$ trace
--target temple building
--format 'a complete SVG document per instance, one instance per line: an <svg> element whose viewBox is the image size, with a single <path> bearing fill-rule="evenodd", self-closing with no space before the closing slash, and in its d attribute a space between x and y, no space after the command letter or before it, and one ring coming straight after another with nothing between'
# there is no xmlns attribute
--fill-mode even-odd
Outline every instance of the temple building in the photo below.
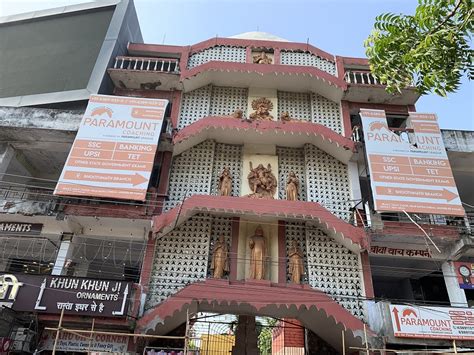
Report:
<svg viewBox="0 0 474 355"><path fill-rule="evenodd" d="M105 30L105 42L119 32L123 37L112 51L99 50L96 76L85 82L98 84L88 94L115 95L117 102L167 102L155 154L150 157L148 177L131 184L144 187L144 200L119 198L117 188L103 197L53 194L55 184L66 177L63 169L78 150L80 120L88 115L87 100L80 89L52 95L52 89L21 94L5 93L0 99L0 161L0 235L2 253L0 257L0 301L16 312L7 312L17 329L31 330L31 349L68 352L106 351L123 353L238 354L320 354L365 353L374 349L445 349L474 347L471 306L474 299L472 281L474 248L472 240L474 193L472 188L474 132L439 130L433 115L416 114L417 91L413 87L393 96L371 74L367 59L337 56L310 44L292 42L268 33L250 32L227 38L214 38L186 46L143 44L139 30L124 34L118 21ZM111 20L137 22L132 4L123 0L97 12L111 11ZM88 338L80 345L68 348L67 337L77 336L77 330ZM402 188L379 180L395 178L417 183ZM415 153L430 146L439 153L437 158L420 157ZM42 293L62 289L64 296L49 302ZM154 109L136 109L135 118L149 118ZM386 153L399 145L407 148L412 155ZM18 302L27 286L31 288L32 299ZM0 338L16 340L16 333L3 331ZM30 317L18 319L31 302ZM430 183L425 175L443 173ZM104 109L97 114L112 117L111 111ZM33 318L38 326L28 328Z"/></svg>

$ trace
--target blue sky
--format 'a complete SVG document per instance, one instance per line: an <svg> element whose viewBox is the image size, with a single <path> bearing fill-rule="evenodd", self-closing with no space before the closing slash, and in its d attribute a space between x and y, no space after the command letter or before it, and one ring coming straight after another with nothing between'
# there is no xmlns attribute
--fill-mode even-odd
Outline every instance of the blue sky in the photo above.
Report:
<svg viewBox="0 0 474 355"><path fill-rule="evenodd" d="M232 36L239 33L258 30L271 33L289 40L299 42L309 42L315 46L332 54L357 57L365 57L363 42L372 29L375 16L383 12L412 13L416 7L416 0L268 0L135 0L136 7L145 43L188 45L217 36L222 37ZM470 83L465 79L460 90L446 98L430 95L420 98L416 106L418 112L437 112L442 128L474 130L474 83ZM20 12L29 11L85 1L67 0L0 0L0 16Z"/></svg>

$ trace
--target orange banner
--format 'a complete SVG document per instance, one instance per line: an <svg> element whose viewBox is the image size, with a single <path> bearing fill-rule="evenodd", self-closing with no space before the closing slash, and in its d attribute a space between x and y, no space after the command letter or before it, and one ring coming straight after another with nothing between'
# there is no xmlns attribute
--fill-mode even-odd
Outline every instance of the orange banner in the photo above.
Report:
<svg viewBox="0 0 474 355"><path fill-rule="evenodd" d="M437 189L425 189L402 187L393 187L377 186L376 189L377 194L381 195L390 196L405 196L423 198L427 198L444 200L448 202L460 196L444 188L439 190Z"/></svg>

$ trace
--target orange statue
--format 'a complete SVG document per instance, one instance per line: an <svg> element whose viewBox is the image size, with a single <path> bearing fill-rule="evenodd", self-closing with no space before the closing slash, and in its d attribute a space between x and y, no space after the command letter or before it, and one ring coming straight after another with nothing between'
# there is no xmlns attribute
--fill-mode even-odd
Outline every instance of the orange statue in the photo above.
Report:
<svg viewBox="0 0 474 355"><path fill-rule="evenodd" d="M220 236L214 247L210 269L213 271L213 278L223 278L225 272L229 272L228 257L228 250L223 236Z"/></svg>
<svg viewBox="0 0 474 355"><path fill-rule="evenodd" d="M220 195L221 196L231 196L232 192L232 176L231 176L229 168L225 167L222 172L219 178L219 182L218 187Z"/></svg>
<svg viewBox="0 0 474 355"><path fill-rule="evenodd" d="M258 226L255 231L254 235L250 237L249 246L251 251L250 266L250 279L263 280L265 277L265 265L267 257L267 252L266 241L264 236L262 227Z"/></svg>
<svg viewBox="0 0 474 355"><path fill-rule="evenodd" d="M249 118L252 120L273 120L273 116L269 113L273 108L273 103L268 99L264 97L260 98L252 101L252 109L256 111L250 114Z"/></svg>
<svg viewBox="0 0 474 355"><path fill-rule="evenodd" d="M290 278L292 283L296 284L300 284L304 272L303 259L303 255L297 241L293 239L292 244L289 250L288 256L289 260L289 272Z"/></svg>
<svg viewBox="0 0 474 355"><path fill-rule="evenodd" d="M298 199L298 195L299 181L294 172L292 170L289 174L287 181L286 192L286 199L290 201L297 201Z"/></svg>
<svg viewBox="0 0 474 355"><path fill-rule="evenodd" d="M261 163L254 169L251 161L250 163L250 171L248 175L248 183L250 188L252 192L248 197L257 198L262 198L273 199L276 191L277 186L277 182L276 178L272 172L270 163L268 164L266 169Z"/></svg>
<svg viewBox="0 0 474 355"><path fill-rule="evenodd" d="M256 55L253 56L253 63L256 64L272 64L272 58L268 56L267 55L263 50L260 54Z"/></svg>
<svg viewBox="0 0 474 355"><path fill-rule="evenodd" d="M243 110L238 109L234 111L231 116L234 118L242 119L244 118L243 115Z"/></svg>
<svg viewBox="0 0 474 355"><path fill-rule="evenodd" d="M293 121L293 120L290 115L288 111L283 112L280 116L280 120L284 122L289 122Z"/></svg>

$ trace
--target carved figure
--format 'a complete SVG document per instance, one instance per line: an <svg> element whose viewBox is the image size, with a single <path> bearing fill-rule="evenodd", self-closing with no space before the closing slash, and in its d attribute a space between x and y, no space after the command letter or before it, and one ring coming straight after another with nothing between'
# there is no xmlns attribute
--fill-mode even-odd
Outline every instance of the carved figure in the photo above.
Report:
<svg viewBox="0 0 474 355"><path fill-rule="evenodd" d="M273 199L276 191L277 185L277 180L275 176L272 172L270 163L266 169L263 164L259 164L255 169L250 161L250 171L248 175L248 183L250 188L252 192L248 197L257 198L262 198Z"/></svg>
<svg viewBox="0 0 474 355"><path fill-rule="evenodd" d="M250 114L249 118L253 120L273 120L273 116L269 113L273 108L273 103L268 99L264 97L260 98L252 101L252 107L255 111L254 112Z"/></svg>
<svg viewBox="0 0 474 355"><path fill-rule="evenodd" d="M213 271L213 278L223 278L225 273L229 271L228 254L228 250L227 245L225 241L224 236L220 236L214 247L210 269Z"/></svg>
<svg viewBox="0 0 474 355"><path fill-rule="evenodd" d="M288 256L289 260L289 273L291 282L295 284L300 284L304 272L303 259L303 254L296 240L293 240L292 245L289 250Z"/></svg>
<svg viewBox="0 0 474 355"><path fill-rule="evenodd" d="M235 118L242 119L243 117L243 110L238 109L233 112L231 116Z"/></svg>
<svg viewBox="0 0 474 355"><path fill-rule="evenodd" d="M225 167L222 172L219 178L219 182L218 186L219 192L221 196L231 196L232 190L232 176L231 176L229 168Z"/></svg>
<svg viewBox="0 0 474 355"><path fill-rule="evenodd" d="M249 246L251 251L250 264L250 278L252 279L261 280L265 278L265 265L267 257L267 250L266 241L264 236L262 227L258 226L255 231L254 235L250 237Z"/></svg>
<svg viewBox="0 0 474 355"><path fill-rule="evenodd" d="M299 180L298 179L293 171L292 170L289 174L287 181L286 192L286 199L290 201L297 201L298 199Z"/></svg>
<svg viewBox="0 0 474 355"><path fill-rule="evenodd" d="M268 56L267 55L263 50L260 54L256 55L253 56L253 63L256 64L272 64L272 58Z"/></svg>
<svg viewBox="0 0 474 355"><path fill-rule="evenodd" d="M286 111L281 114L280 119L281 121L288 122L292 121L292 120L291 116L290 116L288 111Z"/></svg>

